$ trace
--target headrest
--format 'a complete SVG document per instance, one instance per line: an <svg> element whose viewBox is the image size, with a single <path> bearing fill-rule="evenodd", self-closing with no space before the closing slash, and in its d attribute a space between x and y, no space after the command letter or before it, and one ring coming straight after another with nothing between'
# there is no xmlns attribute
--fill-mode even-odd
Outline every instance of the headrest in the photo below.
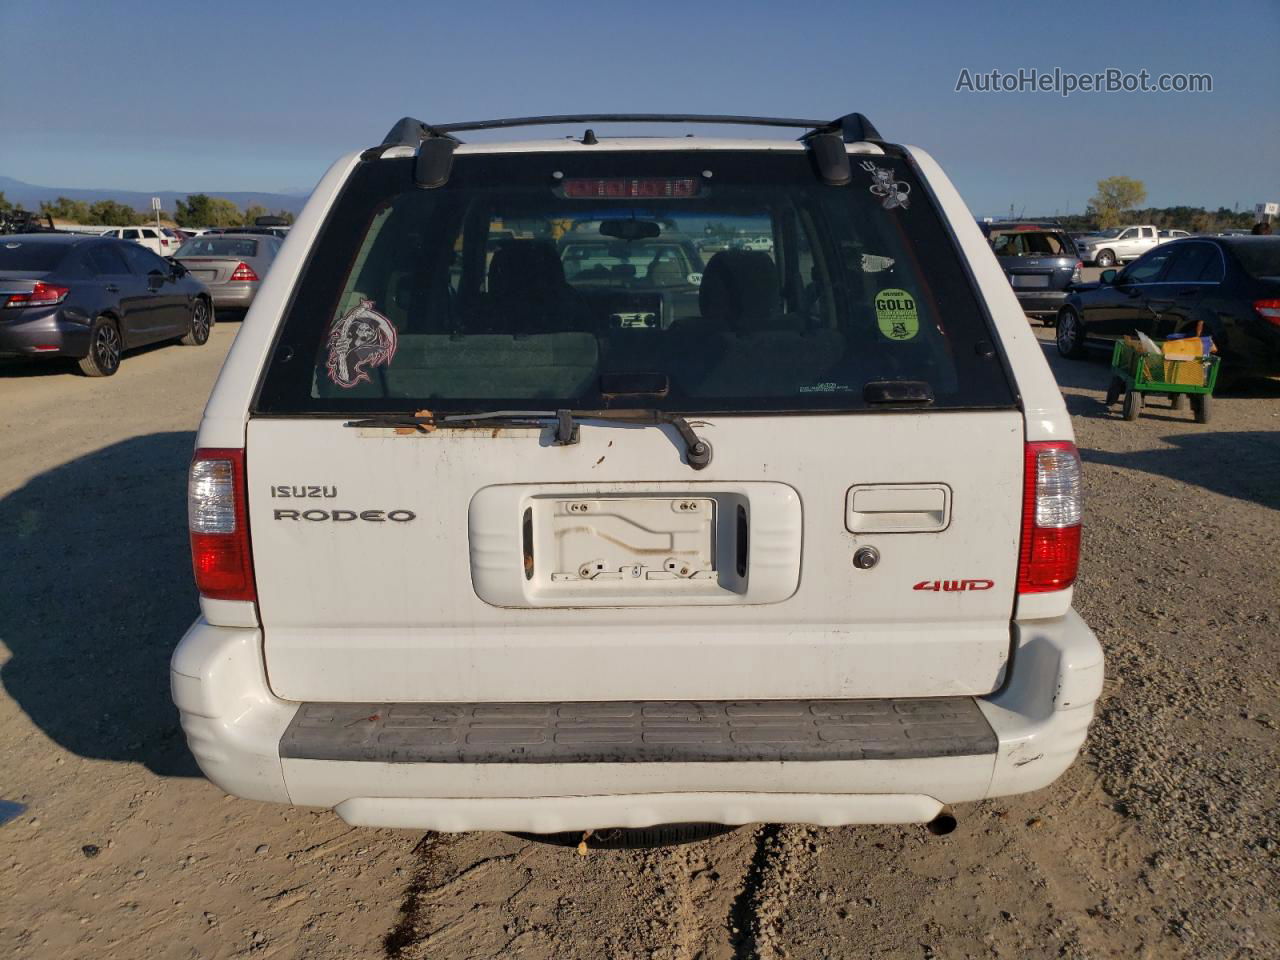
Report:
<svg viewBox="0 0 1280 960"><path fill-rule="evenodd" d="M565 285L563 266L553 244L540 240L513 240L505 243L494 253L488 272L488 292L496 297L533 297L558 295Z"/></svg>
<svg viewBox="0 0 1280 960"><path fill-rule="evenodd" d="M746 330L761 329L780 309L780 290L773 259L763 251L729 250L716 253L705 268L699 292L700 308L703 318L722 323L731 329Z"/></svg>
<svg viewBox="0 0 1280 960"><path fill-rule="evenodd" d="M651 262L648 268L647 277L652 284L662 286L684 284L688 282L685 270L675 256L658 254Z"/></svg>

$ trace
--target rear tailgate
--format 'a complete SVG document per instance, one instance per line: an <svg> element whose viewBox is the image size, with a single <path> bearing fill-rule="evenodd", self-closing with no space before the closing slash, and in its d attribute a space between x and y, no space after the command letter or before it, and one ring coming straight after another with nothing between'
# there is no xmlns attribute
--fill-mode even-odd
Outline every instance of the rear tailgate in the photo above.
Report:
<svg viewBox="0 0 1280 960"><path fill-rule="evenodd" d="M248 426L249 506L268 671L275 692L289 699L343 701L853 697L932 696L989 692L999 685L1006 662L1017 559L1023 429L1017 411L810 418L719 418L701 430L717 451L713 466L697 475L679 461L680 452L663 430L586 424L576 447L550 447L538 428L398 434L392 429L345 428L340 422L255 419ZM535 552L532 582L524 577L525 510L531 506L532 542L542 545L558 505L597 504L622 498L710 503L715 547L709 591L689 579L649 579L669 556L697 558L697 550L672 535L656 551L640 580L553 580L597 559L621 570L609 539L640 543L633 524L622 537L609 527L562 553ZM863 544L875 545L882 559L872 570L855 569L852 554ZM747 517L746 571L738 571L737 507ZM649 516L646 534L667 533ZM770 592L752 597L759 580Z"/></svg>
<svg viewBox="0 0 1280 960"><path fill-rule="evenodd" d="M980 302L916 172L902 155L874 154L848 189L821 185L801 145L766 151L617 150L606 147L496 156L459 149L447 184L429 191L414 187L412 159L367 159L351 174L297 280L247 424L248 507L268 678L277 695L307 701L536 701L910 697L985 694L1001 684L1009 654L1022 503L1024 420ZM612 240L621 266L636 258L628 243L720 234L724 245L695 277L698 315L667 317L656 270L610 269L585 281L563 269L573 231ZM677 430L579 417L580 439L561 446L549 425L442 426L440 415L649 408L684 414L714 452L706 469L691 469ZM769 236L770 251L734 248L742 236ZM422 430L393 423L418 411L433 422ZM879 560L860 570L853 556L871 546ZM620 320L637 313L662 319L642 327Z"/></svg>
<svg viewBox="0 0 1280 960"><path fill-rule="evenodd" d="M1070 258L1040 258L1000 257L999 261L1016 292L1028 292L1065 289L1071 281L1075 260Z"/></svg>

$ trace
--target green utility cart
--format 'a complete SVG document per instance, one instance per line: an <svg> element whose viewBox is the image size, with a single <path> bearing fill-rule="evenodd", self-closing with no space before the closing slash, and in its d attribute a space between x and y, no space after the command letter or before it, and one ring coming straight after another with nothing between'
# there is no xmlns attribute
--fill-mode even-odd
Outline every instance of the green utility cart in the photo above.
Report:
<svg viewBox="0 0 1280 960"><path fill-rule="evenodd" d="M1178 359L1156 357L1121 339L1115 344L1111 362L1112 379L1108 388L1106 402L1109 407L1124 395L1123 412L1124 420L1136 420L1148 394L1168 395L1173 408L1180 406L1183 395L1188 396L1197 423L1209 423L1212 392L1216 383L1220 361L1218 356ZM1163 341L1155 341L1157 345L1163 347Z"/></svg>

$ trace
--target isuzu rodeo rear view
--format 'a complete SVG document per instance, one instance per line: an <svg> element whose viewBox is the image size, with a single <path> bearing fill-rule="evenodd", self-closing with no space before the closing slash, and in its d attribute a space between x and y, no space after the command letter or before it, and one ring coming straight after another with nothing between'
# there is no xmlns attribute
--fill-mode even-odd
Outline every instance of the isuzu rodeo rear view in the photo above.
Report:
<svg viewBox="0 0 1280 960"><path fill-rule="evenodd" d="M264 281L206 407L189 476L190 534L201 613L172 656L172 690L191 749L207 777L235 796L333 808L347 823L453 831L488 829L548 833L677 824L948 822L952 804L1043 788L1065 770L1082 746L1104 676L1100 646L1070 604L1080 545L1082 474L1065 405L996 259L951 183L926 152L886 142L861 114L828 121L733 117L575 116L438 125L403 119L383 144L338 160L315 190ZM591 130L633 122L796 127L799 139L610 138ZM460 132L551 123L576 125L573 139L465 143Z"/></svg>

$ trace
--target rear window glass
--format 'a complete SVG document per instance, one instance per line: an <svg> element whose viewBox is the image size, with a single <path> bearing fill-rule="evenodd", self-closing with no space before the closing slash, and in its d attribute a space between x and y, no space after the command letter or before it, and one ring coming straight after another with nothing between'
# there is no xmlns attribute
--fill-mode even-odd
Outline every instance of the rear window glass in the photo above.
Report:
<svg viewBox="0 0 1280 960"><path fill-rule="evenodd" d="M55 269L71 247L67 245L0 239L0 270L9 271L32 271L45 272Z"/></svg>
<svg viewBox="0 0 1280 960"><path fill-rule="evenodd" d="M1246 272L1256 278L1267 277L1271 278L1280 277L1280 239L1270 238L1232 243L1230 247Z"/></svg>
<svg viewBox="0 0 1280 960"><path fill-rule="evenodd" d="M847 188L823 185L805 153L629 152L456 156L450 182L432 191L413 187L411 160L373 160L356 169L320 235L298 285L260 389L257 410L270 413L390 411L474 412L509 409L642 407L689 413L863 409L867 382L926 381L938 407L1009 406L1014 396L990 345L993 338L961 262L925 191L901 157L853 158L855 179ZM625 383L644 383L643 397L618 389Z"/></svg>
<svg viewBox="0 0 1280 960"><path fill-rule="evenodd" d="M1011 231L992 233L990 238L992 247L997 256L1075 256L1074 244L1065 234L1048 231Z"/></svg>
<svg viewBox="0 0 1280 960"><path fill-rule="evenodd" d="M202 236L185 241L173 256L180 257L252 257L258 254L258 241L250 239L215 236Z"/></svg>

